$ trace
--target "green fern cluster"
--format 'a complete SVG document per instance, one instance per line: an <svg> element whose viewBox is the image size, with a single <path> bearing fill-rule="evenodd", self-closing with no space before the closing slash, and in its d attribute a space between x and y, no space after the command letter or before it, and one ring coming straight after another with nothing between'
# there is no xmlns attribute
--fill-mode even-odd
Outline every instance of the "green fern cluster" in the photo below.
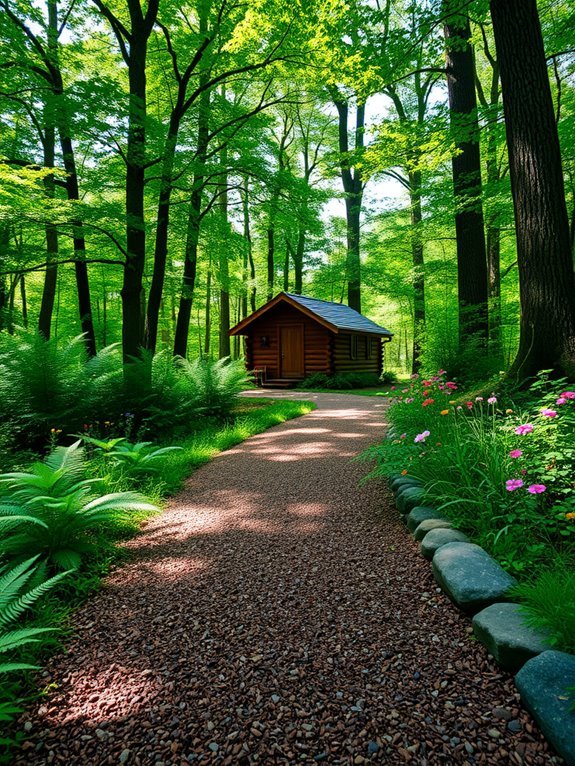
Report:
<svg viewBox="0 0 575 766"><path fill-rule="evenodd" d="M139 430L154 434L167 433L201 415L225 417L235 405L237 395L250 381L241 362L203 359L190 362L163 352L153 355L145 351L125 367L118 346L105 347L96 357L87 359L81 336L60 344L54 339L47 340L37 334L24 332L4 339L0 355L0 432L10 434L17 442L17 446L43 446L51 429L60 429L65 433L84 430L91 425L98 431L105 424L125 425L127 418Z"/></svg>
<svg viewBox="0 0 575 766"><path fill-rule="evenodd" d="M110 493L99 497L98 490L102 480L85 477L84 453L79 441L68 447L59 447L42 462L35 462L27 472L17 472L0 475L0 560L18 561L38 554L46 559L52 567L59 569L79 568L83 557L92 556L106 546L106 541L115 524L122 523L134 512L154 512L159 510L140 494L132 492Z"/></svg>
<svg viewBox="0 0 575 766"><path fill-rule="evenodd" d="M64 571L46 580L46 567L44 563L39 564L37 555L16 565L5 565L0 568L0 655L4 658L0 662L0 679L11 678L12 674L25 671L37 670L38 666L21 659L24 647L40 644L46 635L54 632L55 628L22 624L22 620L26 613L58 583L70 573ZM14 698L12 688L4 680L0 680L0 722L10 722L22 709L18 700ZM10 740L0 737L0 745L10 744Z"/></svg>

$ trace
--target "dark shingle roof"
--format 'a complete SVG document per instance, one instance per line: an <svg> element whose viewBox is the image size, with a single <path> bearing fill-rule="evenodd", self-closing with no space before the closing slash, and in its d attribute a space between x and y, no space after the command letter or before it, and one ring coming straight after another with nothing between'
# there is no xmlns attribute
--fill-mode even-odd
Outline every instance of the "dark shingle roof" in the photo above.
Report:
<svg viewBox="0 0 575 766"><path fill-rule="evenodd" d="M392 336L394 334L382 327L346 305L307 297L307 296L285 293L285 295L305 308L339 329L372 334Z"/></svg>

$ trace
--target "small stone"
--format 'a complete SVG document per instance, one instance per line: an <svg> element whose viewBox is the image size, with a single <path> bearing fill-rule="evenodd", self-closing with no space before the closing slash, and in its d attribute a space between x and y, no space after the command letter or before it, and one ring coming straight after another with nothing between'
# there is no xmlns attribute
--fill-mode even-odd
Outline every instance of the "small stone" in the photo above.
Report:
<svg viewBox="0 0 575 766"><path fill-rule="evenodd" d="M32 730L33 726L32 722L31 721L27 721L24 723L24 727L23 727L25 732L29 732Z"/></svg>
<svg viewBox="0 0 575 766"><path fill-rule="evenodd" d="M209 750L215 753L216 753L219 751L219 747L218 743L214 742L211 742L208 746Z"/></svg>
<svg viewBox="0 0 575 766"><path fill-rule="evenodd" d="M423 540L428 533L436 529L451 529L451 524L448 520L434 519L428 519L421 522L415 529L414 534L415 539L419 541Z"/></svg>
<svg viewBox="0 0 575 766"><path fill-rule="evenodd" d="M380 749L380 747L378 743L374 741L372 741L368 743L368 752L371 754L377 753Z"/></svg>
<svg viewBox="0 0 575 766"><path fill-rule="evenodd" d="M124 749L123 749L119 757L119 763L123 764L127 762L130 757L131 753L130 749L126 748Z"/></svg>
<svg viewBox="0 0 575 766"><path fill-rule="evenodd" d="M474 753L474 749L473 747L469 742L465 742L464 745L466 752L470 755L472 755Z"/></svg>
<svg viewBox="0 0 575 766"><path fill-rule="evenodd" d="M487 734L494 739L498 739L501 737L501 733L496 729L491 728L487 730Z"/></svg>
<svg viewBox="0 0 575 766"><path fill-rule="evenodd" d="M272 694L271 697L272 702L275 704L276 704L280 702L281 698L280 696L276 694Z"/></svg>
<svg viewBox="0 0 575 766"><path fill-rule="evenodd" d="M517 733L521 732L523 728L521 722L515 719L514 720L510 720L507 724L507 729L513 733Z"/></svg>

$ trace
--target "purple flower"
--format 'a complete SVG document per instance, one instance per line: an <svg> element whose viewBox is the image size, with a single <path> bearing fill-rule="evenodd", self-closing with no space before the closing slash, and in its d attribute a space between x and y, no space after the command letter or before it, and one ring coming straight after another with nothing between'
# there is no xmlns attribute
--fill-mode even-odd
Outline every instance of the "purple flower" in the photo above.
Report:
<svg viewBox="0 0 575 766"><path fill-rule="evenodd" d="M412 403L414 401L413 398L410 397L405 399L405 403L408 404Z"/></svg>
<svg viewBox="0 0 575 766"><path fill-rule="evenodd" d="M418 433L414 439L414 443L424 442L429 435L430 437L430 432L426 430L419 434Z"/></svg>
<svg viewBox="0 0 575 766"><path fill-rule="evenodd" d="M524 482L520 479L510 479L506 481L506 487L507 491L514 491L522 487Z"/></svg>
<svg viewBox="0 0 575 766"><path fill-rule="evenodd" d="M512 458L517 458L521 457L523 453L522 450L516 449L513 450L509 452L509 456Z"/></svg>
<svg viewBox="0 0 575 766"><path fill-rule="evenodd" d="M487 401L489 405L495 405L497 402L497 398L494 396L490 396Z"/></svg>
<svg viewBox="0 0 575 766"><path fill-rule="evenodd" d="M533 425L529 423L525 424L522 424L515 428L515 433L519 435L523 435L532 432L534 429Z"/></svg>
<svg viewBox="0 0 575 766"><path fill-rule="evenodd" d="M528 492L532 494L540 494L545 492L546 490L546 486L542 484L533 484L528 487Z"/></svg>
<svg viewBox="0 0 575 766"><path fill-rule="evenodd" d="M561 398L562 397L566 399L571 399L571 400L575 399L575 391L566 391L561 394Z"/></svg>
<svg viewBox="0 0 575 766"><path fill-rule="evenodd" d="M569 400L565 397L561 396L556 400L556 404L560 406L566 403Z"/></svg>
<svg viewBox="0 0 575 766"><path fill-rule="evenodd" d="M541 411L541 415L546 417L553 418L557 416L557 412L554 410L547 408L543 408Z"/></svg>

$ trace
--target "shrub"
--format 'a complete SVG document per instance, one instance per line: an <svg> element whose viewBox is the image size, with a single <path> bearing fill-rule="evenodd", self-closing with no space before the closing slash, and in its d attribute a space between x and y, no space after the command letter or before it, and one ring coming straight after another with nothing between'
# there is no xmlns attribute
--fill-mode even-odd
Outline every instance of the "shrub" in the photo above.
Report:
<svg viewBox="0 0 575 766"><path fill-rule="evenodd" d="M298 384L298 387L305 390L321 388L336 390L349 390L370 387L375 387L379 385L380 381L379 377L374 373L360 372L351 372L347 373L337 373L333 375L328 375L324 373L314 373L306 378Z"/></svg>
<svg viewBox="0 0 575 766"><path fill-rule="evenodd" d="M398 382L398 378L397 374L393 371L389 370L390 371L384 371L381 375L379 379L381 383L386 384L394 384Z"/></svg>
<svg viewBox="0 0 575 766"><path fill-rule="evenodd" d="M0 475L0 544L0 557L6 560L21 560L30 556L42 555L57 569L71 569L79 567L84 557L96 555L101 548L105 548L111 531L116 523L121 523L133 512L154 512L159 510L138 493L124 492L98 496L96 489L101 480L85 478L84 454L79 441L67 448L59 447L42 462L35 462L27 472L17 472Z"/></svg>
<svg viewBox="0 0 575 766"><path fill-rule="evenodd" d="M237 400L238 394L252 382L242 361L233 361L228 358L214 360L203 358L191 362L182 358L178 362L178 366L183 378L190 400L190 410L195 410L206 415L222 417L230 414Z"/></svg>
<svg viewBox="0 0 575 766"><path fill-rule="evenodd" d="M557 557L550 567L532 576L514 589L514 596L521 601L527 624L548 633L550 646L566 652L575 653L575 561L564 557Z"/></svg>

